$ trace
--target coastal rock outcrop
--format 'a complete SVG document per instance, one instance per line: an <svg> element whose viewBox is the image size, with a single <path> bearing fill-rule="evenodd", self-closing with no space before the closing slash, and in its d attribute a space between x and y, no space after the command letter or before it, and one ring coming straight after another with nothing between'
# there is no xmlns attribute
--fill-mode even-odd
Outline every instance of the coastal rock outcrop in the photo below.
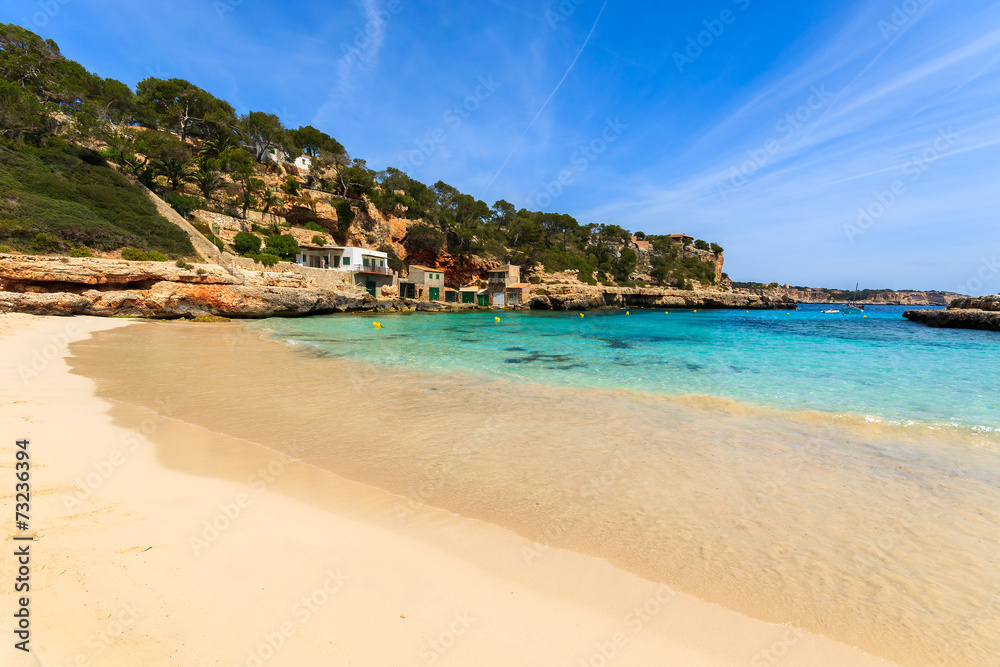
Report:
<svg viewBox="0 0 1000 667"><path fill-rule="evenodd" d="M914 310L906 311L903 316L910 321L933 327L974 329L1000 331L1000 295L980 297L966 297L954 300L945 310Z"/></svg>
<svg viewBox="0 0 1000 667"><path fill-rule="evenodd" d="M887 290L869 294L867 298L857 299L861 303L867 305L944 306L964 296L956 293L936 291L896 291ZM827 289L772 286L752 290L757 293L772 299L786 297L802 304L820 304L845 302L851 298L851 294L835 293Z"/></svg>
<svg viewBox="0 0 1000 667"><path fill-rule="evenodd" d="M185 283L212 284L239 284L244 282L219 265L207 265L186 269L169 262L113 260L96 258L63 258L47 256L13 255L0 255L0 290L18 292L44 291L50 292L60 285L81 287L86 286L120 289L142 284L151 284L162 281Z"/></svg>
<svg viewBox="0 0 1000 667"><path fill-rule="evenodd" d="M374 309L378 301L364 290L351 285L338 289L320 288L310 277L294 273L263 272L209 265L186 268L163 262L137 262L91 258L68 258L10 255L0 255L0 311L58 315L84 314L102 316L114 315L165 318L194 317L214 315L235 318L259 318L277 316L294 316Z"/></svg>
<svg viewBox="0 0 1000 667"><path fill-rule="evenodd" d="M667 288L632 288L577 285L545 285L544 294L538 294L532 297L529 304L532 309L547 310L583 310L601 308L661 308L752 309L756 310L795 309L797 304L789 298L773 298L748 292L735 291L731 292L699 290L683 290Z"/></svg>

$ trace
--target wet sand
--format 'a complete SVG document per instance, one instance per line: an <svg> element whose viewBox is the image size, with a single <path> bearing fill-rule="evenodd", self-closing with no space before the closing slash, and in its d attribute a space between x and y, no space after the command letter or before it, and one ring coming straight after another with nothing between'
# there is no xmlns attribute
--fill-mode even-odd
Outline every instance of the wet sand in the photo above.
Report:
<svg viewBox="0 0 1000 667"><path fill-rule="evenodd" d="M188 398L223 415L251 407L239 383L253 380L246 368L230 377L212 344L191 356L168 372L135 363L110 344L121 331L169 367L170 357L191 350L192 332L206 343L244 340L240 330L193 325L126 324L116 320L4 317L0 321L0 423L9 438L30 437L33 468L32 654L25 655L6 642L0 645L0 664L150 665L455 664L471 665L638 664L730 665L741 664L865 665L883 663L841 644L788 626L765 623L703 601L581 553L534 544L539 556L526 562L525 540L512 531L356 482L250 442L178 418ZM64 360L65 339L78 340L105 329L95 342L80 343L73 375ZM12 558L1 561L5 609L11 601ZM120 363L143 392L114 385ZM135 401L110 401L95 394L98 386L110 394L125 389ZM3 469L13 467L13 442L2 442ZM0 490L5 512L13 502L12 488ZM230 380L221 394L206 393L219 380ZM273 423L287 423L291 416L271 415ZM98 384L82 374L100 370ZM155 409L142 406L153 395Z"/></svg>
<svg viewBox="0 0 1000 667"><path fill-rule="evenodd" d="M394 508L398 525L407 526L411 506L429 505L506 528L518 535L521 564L532 570L558 547L607 561L623 570L764 621L791 624L906 664L988 664L1000 649L1000 577L995 566L1000 546L1000 469L995 436L871 423L860 417L766 411L706 396L679 400L634 393L565 389L368 366L268 341L236 324L220 327L156 324L101 334L93 346L82 342L72 363L80 373L98 378L100 394L125 403L155 408L166 399L171 416L280 451L315 466L409 499ZM161 447L159 460L174 470L204 474L172 458Z"/></svg>

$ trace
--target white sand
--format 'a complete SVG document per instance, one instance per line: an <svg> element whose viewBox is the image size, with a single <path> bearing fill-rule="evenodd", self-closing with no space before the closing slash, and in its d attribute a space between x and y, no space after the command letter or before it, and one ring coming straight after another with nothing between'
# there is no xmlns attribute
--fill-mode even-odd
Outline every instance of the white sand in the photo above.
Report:
<svg viewBox="0 0 1000 667"><path fill-rule="evenodd" d="M129 406L113 405L95 397L93 381L68 373L63 339L79 340L96 330L128 324L120 320L45 318L1 315L0 324L0 490L5 548L0 564L3 621L0 665L457 665L863 665L888 664L830 640L783 626L766 624L641 579L599 560L566 551L536 550L510 531L417 504L284 458L271 451ZM32 499L31 656L14 649L14 440L31 438ZM182 460L205 476L178 473L169 463ZM168 444L153 446L142 430Z"/></svg>

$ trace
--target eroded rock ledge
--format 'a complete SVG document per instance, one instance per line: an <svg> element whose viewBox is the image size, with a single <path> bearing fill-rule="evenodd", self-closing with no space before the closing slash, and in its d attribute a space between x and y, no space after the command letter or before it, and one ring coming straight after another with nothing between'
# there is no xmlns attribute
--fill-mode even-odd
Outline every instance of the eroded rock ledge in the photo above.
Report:
<svg viewBox="0 0 1000 667"><path fill-rule="evenodd" d="M294 316L373 309L378 302L362 290L333 290L316 287L315 282L300 274L247 271L206 264L189 269L162 262L137 262L91 258L71 258L0 255L0 311L54 315L83 314L101 316L128 316L170 318L216 315L234 318L257 318L277 316Z"/></svg>
<svg viewBox="0 0 1000 667"><path fill-rule="evenodd" d="M794 309L798 306L788 297L773 298L745 291L724 292L720 291L684 290L665 288L632 288L572 285L544 285L545 295L534 295L528 304L534 309L567 310L584 310L594 308L670 308L743 309L753 310Z"/></svg>
<svg viewBox="0 0 1000 667"><path fill-rule="evenodd" d="M904 317L911 321L933 327L974 329L1000 331L1000 295L981 297L967 297L954 300L945 310L912 310L904 312Z"/></svg>
<svg viewBox="0 0 1000 667"><path fill-rule="evenodd" d="M0 311L55 315L129 316L159 318L199 317L213 315L231 318L255 318L310 315L354 311L449 311L477 309L476 305L432 303L403 299L376 299L352 283L322 282L322 288L311 275L296 272L252 271L233 265L200 264L188 269L164 262L141 262L96 258L74 258L0 254ZM789 298L772 298L747 291L733 292L644 288L631 288L544 284L521 308L561 310L584 310L602 308L684 308L793 309L797 305Z"/></svg>

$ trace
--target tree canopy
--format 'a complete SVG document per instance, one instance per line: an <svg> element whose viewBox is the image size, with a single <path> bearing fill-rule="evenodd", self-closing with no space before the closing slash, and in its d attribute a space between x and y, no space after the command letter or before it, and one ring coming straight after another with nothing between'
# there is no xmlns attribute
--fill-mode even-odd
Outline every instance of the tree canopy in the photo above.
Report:
<svg viewBox="0 0 1000 667"><path fill-rule="evenodd" d="M191 136L203 138L230 126L235 122L235 112L232 106L185 80L173 78L165 80L151 77L138 82L136 93L137 120L148 126L169 129L178 132L182 141Z"/></svg>

